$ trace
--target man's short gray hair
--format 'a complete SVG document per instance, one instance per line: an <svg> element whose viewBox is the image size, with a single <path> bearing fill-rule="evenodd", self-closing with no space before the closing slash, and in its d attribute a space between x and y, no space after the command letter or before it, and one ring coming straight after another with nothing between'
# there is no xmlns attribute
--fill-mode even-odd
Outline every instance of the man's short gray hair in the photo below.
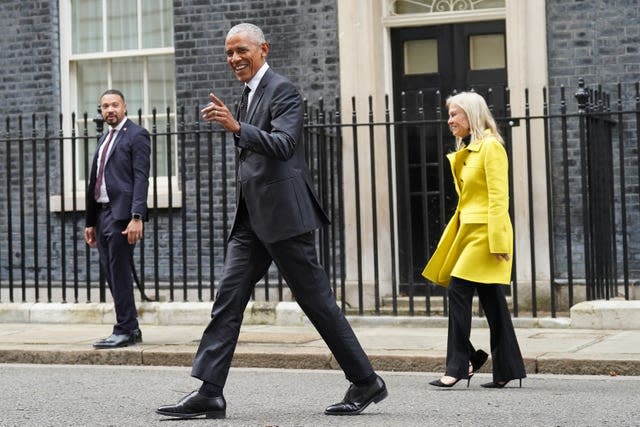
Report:
<svg viewBox="0 0 640 427"><path fill-rule="evenodd" d="M257 26L253 24L249 23L241 23L232 27L228 32L226 38L227 40L231 37L240 33L246 32L249 36L252 41L259 45L266 42L266 40L263 31Z"/></svg>

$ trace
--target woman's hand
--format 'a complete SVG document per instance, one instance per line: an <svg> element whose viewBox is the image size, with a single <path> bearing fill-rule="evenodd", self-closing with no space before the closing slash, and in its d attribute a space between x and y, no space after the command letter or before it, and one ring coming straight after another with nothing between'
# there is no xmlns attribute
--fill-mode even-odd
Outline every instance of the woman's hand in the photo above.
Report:
<svg viewBox="0 0 640 427"><path fill-rule="evenodd" d="M503 261L501 260L508 261L510 260L510 255L507 253L495 253L493 254L494 256L499 261Z"/></svg>

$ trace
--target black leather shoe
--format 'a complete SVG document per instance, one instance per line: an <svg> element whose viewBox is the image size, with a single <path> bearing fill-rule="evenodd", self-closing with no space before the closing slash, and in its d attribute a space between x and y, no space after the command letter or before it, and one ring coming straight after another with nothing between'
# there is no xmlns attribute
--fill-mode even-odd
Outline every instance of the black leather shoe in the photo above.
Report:
<svg viewBox="0 0 640 427"><path fill-rule="evenodd" d="M132 333L128 334L113 334L109 337L98 341L93 344L93 347L97 349L106 349L124 347L138 343L142 342L142 337L140 329L135 329Z"/></svg>
<svg viewBox="0 0 640 427"><path fill-rule="evenodd" d="M226 415L226 402L223 396L211 398L201 395L198 391L194 391L186 396L174 405L170 405L162 406L156 410L156 414L179 418L191 418L204 415L206 418L217 419L223 419Z"/></svg>
<svg viewBox="0 0 640 427"><path fill-rule="evenodd" d="M115 335L128 335L132 336L135 342L142 342L142 337L141 330L137 328L132 331L131 334L112 334L112 336L98 340L97 342L104 342L109 340Z"/></svg>
<svg viewBox="0 0 640 427"><path fill-rule="evenodd" d="M342 402L331 405L325 409L325 415L355 415L359 414L372 403L378 403L388 396L388 392L385 384L381 377L378 376L373 384L368 386L358 386L351 384L346 393Z"/></svg>

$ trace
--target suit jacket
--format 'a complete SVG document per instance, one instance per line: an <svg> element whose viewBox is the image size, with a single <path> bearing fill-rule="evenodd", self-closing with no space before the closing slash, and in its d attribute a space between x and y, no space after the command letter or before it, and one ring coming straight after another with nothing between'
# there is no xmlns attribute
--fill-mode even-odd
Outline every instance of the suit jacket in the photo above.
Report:
<svg viewBox="0 0 640 427"><path fill-rule="evenodd" d="M504 147L497 139L485 132L485 137L456 152L448 154L458 199L457 209L446 227L436 250L422 273L424 277L437 284L447 286L452 276L472 281L477 283L510 284L512 261L497 260L492 254L497 253L506 253L512 256L513 240L513 231L509 213L508 161Z"/></svg>
<svg viewBox="0 0 640 427"><path fill-rule="evenodd" d="M147 217L147 194L149 182L150 158L150 137L148 131L127 118L125 123L117 135L105 163L104 178L113 216L118 220L129 220L133 213L139 213L145 221ZM94 190L96 179L98 153L108 134L106 132L100 140L94 156L87 190L85 219L87 227L96 226L97 214L97 203L94 197Z"/></svg>
<svg viewBox="0 0 640 427"><path fill-rule="evenodd" d="M235 137L235 143L240 152L237 175L238 200L244 200L252 229L261 241L272 243L314 230L329 222L314 193L302 146L303 114L303 104L301 96L293 84L289 80L273 71L269 68L261 80L254 93L252 101L247 111L246 121L241 123L240 135ZM237 226L237 210L233 227Z"/></svg>

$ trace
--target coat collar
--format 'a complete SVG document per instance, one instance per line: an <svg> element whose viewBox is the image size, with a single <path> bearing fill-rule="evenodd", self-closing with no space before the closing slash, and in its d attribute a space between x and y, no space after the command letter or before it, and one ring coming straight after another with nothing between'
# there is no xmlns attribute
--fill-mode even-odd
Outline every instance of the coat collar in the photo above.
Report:
<svg viewBox="0 0 640 427"><path fill-rule="evenodd" d="M466 147L465 148L466 150L476 152L480 151L481 148L484 141L486 137L491 135L492 134L490 129L484 129L483 132L483 138L481 139L476 139Z"/></svg>

